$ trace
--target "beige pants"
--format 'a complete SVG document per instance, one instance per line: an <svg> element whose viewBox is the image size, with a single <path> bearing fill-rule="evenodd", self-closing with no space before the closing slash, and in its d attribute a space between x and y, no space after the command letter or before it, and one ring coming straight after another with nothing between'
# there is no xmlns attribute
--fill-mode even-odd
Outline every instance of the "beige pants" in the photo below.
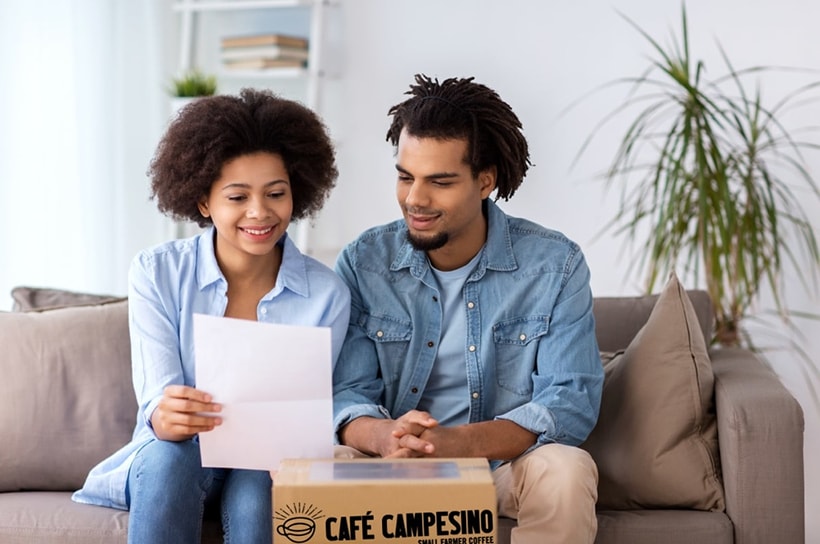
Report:
<svg viewBox="0 0 820 544"><path fill-rule="evenodd" d="M493 473L498 499L498 515L518 520L518 526L511 531L511 544L547 544L570 543L575 544L594 543L597 531L597 520L595 512L598 474L596 465L589 454L580 448L556 444L547 444L497 468Z"/></svg>
<svg viewBox="0 0 820 544"><path fill-rule="evenodd" d="M499 467L493 473L498 501L498 515L518 520L518 524L511 534L511 544L593 544L597 531L597 520L595 512L598 475L597 468L589 453L579 448L556 444L548 444ZM346 446L336 446L335 456L340 458L367 457L360 452Z"/></svg>

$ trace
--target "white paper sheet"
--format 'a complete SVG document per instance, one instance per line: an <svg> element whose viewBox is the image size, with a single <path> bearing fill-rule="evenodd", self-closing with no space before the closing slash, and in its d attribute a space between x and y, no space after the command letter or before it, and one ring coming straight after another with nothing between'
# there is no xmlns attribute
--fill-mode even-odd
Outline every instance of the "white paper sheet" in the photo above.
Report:
<svg viewBox="0 0 820 544"><path fill-rule="evenodd" d="M196 388L211 394L215 402L222 404L223 423L212 431L200 433L199 438L203 466L275 470L283 458L333 458L331 333L329 328L269 324L245 320L194 314L194 344L196 363Z"/></svg>

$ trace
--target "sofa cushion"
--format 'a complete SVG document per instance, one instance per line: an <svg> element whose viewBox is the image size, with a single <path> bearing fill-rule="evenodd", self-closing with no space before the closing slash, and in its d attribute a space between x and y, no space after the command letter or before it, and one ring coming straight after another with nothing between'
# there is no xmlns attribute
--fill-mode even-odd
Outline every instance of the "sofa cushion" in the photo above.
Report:
<svg viewBox="0 0 820 544"><path fill-rule="evenodd" d="M716 424L713 399L714 379L705 341L692 304L677 278L672 275L660 295L647 321L625 350L608 357L604 355L605 377L599 421L583 447L591 453L599 468L599 509L680 508L721 511L725 508L720 479Z"/></svg>
<svg viewBox="0 0 820 544"><path fill-rule="evenodd" d="M125 298L111 295L84 293L60 289L24 286L19 286L12 289L13 311L25 311L36 309L56 308L70 306L93 304L123 300Z"/></svg>
<svg viewBox="0 0 820 544"><path fill-rule="evenodd" d="M19 493L0 493L0 544L127 544L127 534L129 513L123 510L82 504L71 501L71 492L23 492ZM201 536L201 544L222 544L224 540L218 516L206 513Z"/></svg>
<svg viewBox="0 0 820 544"><path fill-rule="evenodd" d="M0 397L4 406L0 413L0 491L31 490L74 490L82 485L90 468L127 442L134 428L137 406L131 383L127 300L104 304L80 306L36 312L0 312L0 377Z"/></svg>
<svg viewBox="0 0 820 544"><path fill-rule="evenodd" d="M607 352L613 352L625 349L640 329L646 322L657 301L659 294L641 296L595 297L593 303L593 310L596 326L596 336L600 349ZM704 290L687 290L687 294L695 309L704 338L709 340L712 336L714 317L714 310L709 294Z"/></svg>
<svg viewBox="0 0 820 544"><path fill-rule="evenodd" d="M128 511L93 506L72 502L70 492L49 492L0 493L0 541L4 544L127 544Z"/></svg>

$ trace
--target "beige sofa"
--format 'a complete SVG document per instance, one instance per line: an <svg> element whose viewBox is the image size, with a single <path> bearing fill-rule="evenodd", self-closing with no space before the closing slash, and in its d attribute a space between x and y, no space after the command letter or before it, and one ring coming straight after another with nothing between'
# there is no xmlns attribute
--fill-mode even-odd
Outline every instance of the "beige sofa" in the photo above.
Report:
<svg viewBox="0 0 820 544"><path fill-rule="evenodd" d="M743 349L698 350L704 334L695 324L699 321L708 335L711 310L708 297L701 291L688 292L668 286L660 297L675 304L659 312L658 297L597 298L595 304L598 340L608 366L601 421L586 447L592 452L601 471L598 543L762 543L795 544L804 541L803 422L801 409L774 374L753 354ZM89 468L129 439L137 407L131 387L126 300L43 289L19 288L13 293L18 312L0 312L0 496L0 543L126 543L127 512L72 503L69 496L82 482ZM681 426L673 440L660 443L661 453L653 453L654 441L672 427ZM499 542L508 542L515 521L502 519L499 524ZM209 522L202 542L221 542L218 524ZM673 347L684 354L668 352L667 340L678 335L686 341ZM648 409L639 403L657 402L662 402ZM695 407L694 416L677 417ZM680 369L670 370L673 359ZM79 302L83 305L54 308ZM643 458L657 456L650 464Z"/></svg>

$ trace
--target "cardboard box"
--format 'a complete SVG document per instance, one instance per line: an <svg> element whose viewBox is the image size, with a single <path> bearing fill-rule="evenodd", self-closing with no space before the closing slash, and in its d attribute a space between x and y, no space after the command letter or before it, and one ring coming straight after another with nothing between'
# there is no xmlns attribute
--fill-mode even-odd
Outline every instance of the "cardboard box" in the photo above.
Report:
<svg viewBox="0 0 820 544"><path fill-rule="evenodd" d="M298 459L283 460L274 479L273 492L273 540L275 544L335 543L492 544L497 542L496 496L488 461L481 459Z"/></svg>

